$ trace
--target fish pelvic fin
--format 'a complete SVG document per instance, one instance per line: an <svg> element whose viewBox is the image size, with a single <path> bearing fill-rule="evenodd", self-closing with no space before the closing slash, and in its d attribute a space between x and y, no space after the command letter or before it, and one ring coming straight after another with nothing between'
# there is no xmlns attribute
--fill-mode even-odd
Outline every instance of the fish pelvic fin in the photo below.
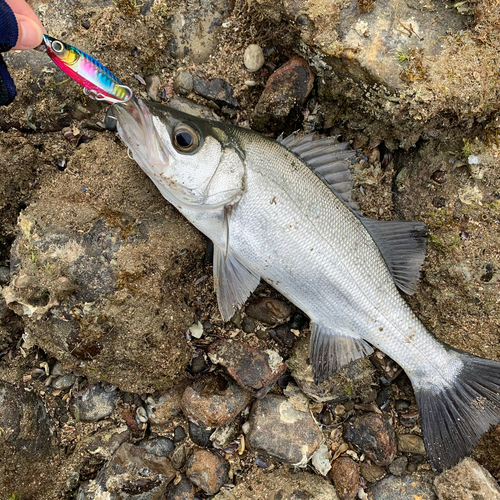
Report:
<svg viewBox="0 0 500 500"><path fill-rule="evenodd" d="M421 387L414 386L419 411L424 443L432 469L438 474L452 467L469 454L484 433L492 426L500 423L500 362L480 358L459 351L458 355L463 365L453 384L439 389L426 385L424 380Z"/></svg>
<svg viewBox="0 0 500 500"><path fill-rule="evenodd" d="M373 348L361 338L357 338L344 335L339 331L335 329L322 326L313 322L311 326L312 333L310 343L310 358L313 365L314 377L315 383L318 384L329 378L332 374L348 364L352 361L367 356L373 352Z"/></svg>

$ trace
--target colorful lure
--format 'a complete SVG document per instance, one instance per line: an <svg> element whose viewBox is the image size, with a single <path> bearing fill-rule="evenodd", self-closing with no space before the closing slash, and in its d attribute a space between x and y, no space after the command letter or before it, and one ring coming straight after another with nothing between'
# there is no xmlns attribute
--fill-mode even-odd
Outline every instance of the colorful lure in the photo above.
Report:
<svg viewBox="0 0 500 500"><path fill-rule="evenodd" d="M44 35L44 42L47 48L47 53L58 67L84 88L84 93L97 100L102 100L112 103L122 103L126 102L132 98L133 94L130 88L126 86L104 66L96 60L87 54L72 46L47 35Z"/></svg>

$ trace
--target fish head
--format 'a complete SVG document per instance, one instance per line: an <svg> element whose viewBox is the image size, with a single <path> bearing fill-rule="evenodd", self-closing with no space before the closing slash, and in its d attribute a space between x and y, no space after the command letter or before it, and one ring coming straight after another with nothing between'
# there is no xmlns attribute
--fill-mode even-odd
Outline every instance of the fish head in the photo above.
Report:
<svg viewBox="0 0 500 500"><path fill-rule="evenodd" d="M71 46L62 41L49 36L45 34L43 36L43 40L46 47L48 55L53 59L56 64L62 68L65 66L71 66L75 64L80 58L80 54Z"/></svg>
<svg viewBox="0 0 500 500"><path fill-rule="evenodd" d="M134 159L152 180L166 199L179 208L213 210L233 203L242 196L244 188L244 161L236 140L227 130L224 124L203 119L181 112L168 106L133 98L126 103L117 104L113 108L119 134L132 153Z"/></svg>

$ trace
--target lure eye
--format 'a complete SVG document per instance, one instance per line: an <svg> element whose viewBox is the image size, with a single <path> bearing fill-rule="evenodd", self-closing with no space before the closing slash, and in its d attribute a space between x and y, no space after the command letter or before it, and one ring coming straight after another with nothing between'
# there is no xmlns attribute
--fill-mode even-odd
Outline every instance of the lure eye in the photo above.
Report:
<svg viewBox="0 0 500 500"><path fill-rule="evenodd" d="M173 133L173 142L174 146L179 152L184 153L192 153L199 147L200 143L199 135L196 130L191 127L187 125L181 124L176 127Z"/></svg>
<svg viewBox="0 0 500 500"><path fill-rule="evenodd" d="M58 40L54 40L51 45L52 50L56 53L60 55L63 51L64 53L64 45L59 41Z"/></svg>

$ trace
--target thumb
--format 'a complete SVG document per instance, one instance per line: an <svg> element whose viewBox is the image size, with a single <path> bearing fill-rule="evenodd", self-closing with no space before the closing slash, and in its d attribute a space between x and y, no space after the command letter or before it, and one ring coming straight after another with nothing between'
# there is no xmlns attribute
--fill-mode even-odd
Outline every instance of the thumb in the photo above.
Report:
<svg viewBox="0 0 500 500"><path fill-rule="evenodd" d="M43 33L42 27L36 22L28 16L21 14L16 14L17 22L18 20L19 34L18 39L16 44L13 48L13 50L24 50L36 47L42 43Z"/></svg>

